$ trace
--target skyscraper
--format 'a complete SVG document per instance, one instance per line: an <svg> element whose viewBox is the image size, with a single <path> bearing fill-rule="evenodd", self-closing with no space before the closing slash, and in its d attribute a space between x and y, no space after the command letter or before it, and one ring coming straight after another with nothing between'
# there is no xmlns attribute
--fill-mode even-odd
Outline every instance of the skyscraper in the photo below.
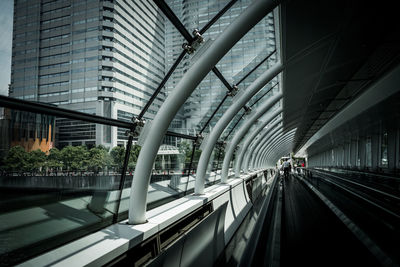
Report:
<svg viewBox="0 0 400 267"><path fill-rule="evenodd" d="M275 49L275 34L273 13L271 13L262 20L224 56L216 66L225 78L231 85L235 85L247 72L251 70L263 59ZM221 100L227 92L226 88L218 78L211 72L200 84L177 116L172 126L176 127L178 132L180 127L183 132L191 133L198 132L206 123L208 119L217 107ZM200 30L212 19L220 12L229 1L198 1L190 0L186 1L176 0L168 0L166 1L176 15L184 25L187 30L191 32L196 29ZM221 32L241 14L252 1L248 0L238 1L211 26L203 35L205 42L202 46L207 46L207 42L212 42ZM173 91L174 87L183 75L196 60L196 51L193 55L187 55L179 65L177 69L173 74L166 86L167 93ZM170 28L166 27L166 49L173 52L166 54L166 61L170 64L177 56L176 47L180 48L185 41L181 36L174 33ZM262 66L250 77L243 81L238 90L246 88L259 74L266 70ZM220 117L226 109L232 102L232 98L227 98L219 113L215 117ZM210 122L211 127L215 125L216 119Z"/></svg>
<svg viewBox="0 0 400 267"><path fill-rule="evenodd" d="M60 107L122 120L129 120L140 112L163 78L165 71L165 31L165 18L152 1L146 0L129 1L124 0L14 0L14 21L12 67L10 96L17 98L54 104ZM60 146L69 145L89 145L102 144L108 146L124 145L126 138L123 131L111 127L58 118L56 122L58 130L56 141ZM163 91L157 98L147 112L144 118L153 118L164 97Z"/></svg>

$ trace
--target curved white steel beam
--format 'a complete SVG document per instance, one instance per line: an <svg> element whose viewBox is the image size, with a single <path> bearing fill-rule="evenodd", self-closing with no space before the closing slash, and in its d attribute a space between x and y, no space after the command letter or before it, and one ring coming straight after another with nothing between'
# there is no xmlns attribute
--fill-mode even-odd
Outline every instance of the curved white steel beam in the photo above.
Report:
<svg viewBox="0 0 400 267"><path fill-rule="evenodd" d="M277 135L282 133L283 129L283 126L280 126L275 129L274 133L273 133L266 138L265 139L263 142L263 144L257 147L257 150L255 150L255 153L253 153L251 160L250 170L253 171L256 169L258 159L259 159L261 153L274 139Z"/></svg>
<svg viewBox="0 0 400 267"><path fill-rule="evenodd" d="M273 151L279 147L279 145L280 145L285 142L292 142L293 140L293 136L296 134L293 132L287 132L287 133L279 137L275 142L270 144L269 146L265 148L264 152L268 155L273 152Z"/></svg>
<svg viewBox="0 0 400 267"><path fill-rule="evenodd" d="M240 177L240 167L241 167L245 152L246 152L250 144L255 138L272 120L276 118L276 116L282 112L282 107L279 107L268 115L268 116L253 132L248 135L244 141L242 146L238 154L238 156L235 165L235 177Z"/></svg>
<svg viewBox="0 0 400 267"><path fill-rule="evenodd" d="M263 141L258 144L252 155L250 168L251 168L252 172L256 166L256 162L259 157L262 150L270 143L275 140L276 137L283 132L283 126L279 126L269 133L269 134Z"/></svg>
<svg viewBox="0 0 400 267"><path fill-rule="evenodd" d="M284 144L276 151L276 156L274 157L266 157L264 161L264 165L269 166L274 166L279 159L280 158L284 155L288 153L289 153L293 146L291 143L292 142L288 142Z"/></svg>
<svg viewBox="0 0 400 267"><path fill-rule="evenodd" d="M275 151L276 155L275 157L266 157L264 158L262 166L264 167L267 166L272 167L270 166L275 166L276 162L284 155L290 152L292 145L290 142L285 144L284 144Z"/></svg>
<svg viewBox="0 0 400 267"><path fill-rule="evenodd" d="M271 153L275 153L278 148L283 144L290 143L293 141L293 136L295 135L295 131L291 130L293 131L288 132L285 134L279 137L276 141L271 143L270 145L265 148L263 152L264 156L269 157L270 157ZM260 161L258 161L258 164L260 164ZM262 157L263 156L259 157L262 158Z"/></svg>
<svg viewBox="0 0 400 267"><path fill-rule="evenodd" d="M258 168L260 167L263 156L264 156L270 152L275 150L280 144L287 141L289 137L295 134L295 133L293 130L284 134L280 134L278 135L265 146L263 148L259 153L256 162L255 167Z"/></svg>
<svg viewBox="0 0 400 267"><path fill-rule="evenodd" d="M288 143L283 147L282 147L280 151L277 152L277 156L275 157L271 157L267 159L265 164L268 166L273 166L279 159L283 155L290 153L293 147L293 144L289 143Z"/></svg>
<svg viewBox="0 0 400 267"><path fill-rule="evenodd" d="M282 92L279 92L269 98L256 109L253 113L243 124L236 132L232 138L225 152L225 156L223 162L221 176L221 181L224 182L228 179L229 164L231 159L234 153L234 151L237 145L255 122L259 118L263 115L280 100L282 96ZM274 112L275 116L279 113L275 113Z"/></svg>
<svg viewBox="0 0 400 267"><path fill-rule="evenodd" d="M153 121L148 135L145 140L138 158L131 188L129 204L129 224L140 224L146 222L146 211L147 195L151 172L154 161L165 134L171 122L180 108L196 87L218 62L234 45L238 41L263 18L277 6L278 1L274 0L256 0L225 29L211 44L201 56L184 75L175 88L172 94L169 95L158 111Z"/></svg>
<svg viewBox="0 0 400 267"><path fill-rule="evenodd" d="M281 144L275 149L273 151L273 155L268 155L265 153L261 156L261 160L260 160L258 168L263 168L266 166L271 166L275 165L279 158L283 156L281 155L286 155L288 150L287 151L286 146L290 146L290 143L286 142L284 142ZM276 158L276 161L273 160ZM271 163L274 162L276 163Z"/></svg>
<svg viewBox="0 0 400 267"><path fill-rule="evenodd" d="M281 151L286 149L286 146L290 147L293 140L292 138L281 142L278 144L273 148L268 151L265 151L265 157L266 160L271 159L272 161L276 159L278 159L283 156L280 153ZM293 138L293 135L292 136Z"/></svg>
<svg viewBox="0 0 400 267"><path fill-rule="evenodd" d="M207 142L203 148L203 150L201 153L196 173L195 188L195 194L203 194L204 188L205 177L207 168L212 151L219 137L223 131L229 123L237 113L251 98L271 80L280 73L283 67L280 61L270 68L264 73L260 76L249 86L246 89L240 97L229 107L210 133L207 139ZM226 179L221 179L222 183L226 182Z"/></svg>
<svg viewBox="0 0 400 267"><path fill-rule="evenodd" d="M258 142L253 144L251 139L250 141L251 145L245 156L243 160L243 169L245 173L248 173L249 168L249 162L254 152L254 151L259 143L261 143L265 142L263 141L271 135L269 134L279 127L275 127L282 121L282 117L280 117L270 125L269 124L268 129L265 129L267 130L259 135L261 135L256 141Z"/></svg>

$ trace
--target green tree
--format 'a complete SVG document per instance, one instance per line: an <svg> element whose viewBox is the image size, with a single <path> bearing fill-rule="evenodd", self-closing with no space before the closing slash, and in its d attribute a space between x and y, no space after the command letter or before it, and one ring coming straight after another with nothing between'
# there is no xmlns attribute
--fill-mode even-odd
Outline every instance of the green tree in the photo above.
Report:
<svg viewBox="0 0 400 267"><path fill-rule="evenodd" d="M103 145L98 145L97 148L100 149L107 151L105 152L110 152L110 148Z"/></svg>
<svg viewBox="0 0 400 267"><path fill-rule="evenodd" d="M125 154L125 148L122 146L117 146L111 149L113 150L110 151L110 155L112 159L112 165L117 171L121 171L124 162Z"/></svg>
<svg viewBox="0 0 400 267"><path fill-rule="evenodd" d="M83 171L87 169L87 167L89 159L89 152L88 152L86 147L84 146L65 146L61 151L61 158L63 162L63 166L65 170L70 171Z"/></svg>
<svg viewBox="0 0 400 267"><path fill-rule="evenodd" d="M42 151L39 149L35 150L34 150L28 153L27 162L27 166L26 171L28 171L32 173L36 173L42 171L46 161L46 154Z"/></svg>
<svg viewBox="0 0 400 267"><path fill-rule="evenodd" d="M100 145L96 148L102 149L100 150L104 151L103 164L103 171L105 170L109 171L113 164L113 161L111 156L109 152L110 152L110 148L108 147L102 146L104 145Z"/></svg>
<svg viewBox="0 0 400 267"><path fill-rule="evenodd" d="M135 144L134 146L133 144L130 153L130 155L128 165L128 170L133 171L135 169L137 161L141 148L141 146Z"/></svg>
<svg viewBox="0 0 400 267"><path fill-rule="evenodd" d="M56 148L51 148L50 151L49 155L47 156L47 160L45 166L52 171L54 171L58 170L63 167L61 151L60 150Z"/></svg>
<svg viewBox="0 0 400 267"><path fill-rule="evenodd" d="M182 162L185 162L185 164L189 164L191 159L192 149L192 144L187 141L183 141L180 143L179 150L180 154L180 158Z"/></svg>
<svg viewBox="0 0 400 267"><path fill-rule="evenodd" d="M108 154L106 150L107 149L105 149L101 147L94 147L89 150L89 152L88 169L92 171L96 174L100 173L98 172L100 171L104 171L106 168L106 159Z"/></svg>
<svg viewBox="0 0 400 267"><path fill-rule="evenodd" d="M126 151L124 147L120 146L115 146L117 147L112 148L110 152L111 163L110 165L114 167L116 170L121 171L124 163L125 155ZM129 158L128 165L127 169L130 171L134 170L141 148L141 146L137 145L132 145Z"/></svg>
<svg viewBox="0 0 400 267"><path fill-rule="evenodd" d="M11 148L10 149L7 156L4 161L5 165L5 169L8 171L17 172L21 172L27 169L28 165L28 154L24 149L23 147L19 146L15 146Z"/></svg>

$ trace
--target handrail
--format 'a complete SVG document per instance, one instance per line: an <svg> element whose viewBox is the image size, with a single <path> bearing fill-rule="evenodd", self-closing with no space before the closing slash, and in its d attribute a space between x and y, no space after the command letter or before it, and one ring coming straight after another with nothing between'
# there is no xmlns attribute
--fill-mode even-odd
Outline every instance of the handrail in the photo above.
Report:
<svg viewBox="0 0 400 267"><path fill-rule="evenodd" d="M263 230L263 226L266 219L267 211L271 207L273 194L274 194L278 184L279 176L278 172L276 172L269 192L262 203L262 207L258 216L253 230L248 240L247 245L244 251L240 261L239 266L249 266L252 261L253 261L255 253L256 253L257 245L260 241L260 237Z"/></svg>

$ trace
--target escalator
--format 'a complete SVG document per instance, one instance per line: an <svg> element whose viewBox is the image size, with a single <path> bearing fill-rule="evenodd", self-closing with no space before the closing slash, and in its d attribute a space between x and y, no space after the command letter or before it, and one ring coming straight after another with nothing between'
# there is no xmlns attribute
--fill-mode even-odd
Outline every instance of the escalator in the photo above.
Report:
<svg viewBox="0 0 400 267"><path fill-rule="evenodd" d="M368 207L369 203L361 204L359 199L355 196L350 196L332 184L325 183L321 178L317 178L317 173L313 171L313 175L302 175L292 174L286 178L279 178L274 189L270 191L271 199L267 207L262 207L261 210L265 209L265 216L262 221L257 223L251 235L245 235L241 238L247 240L247 245L237 266L368 266L399 266L397 257L392 251L397 250L400 242L388 242L392 239L397 239L399 229L394 228L391 235L385 228L388 224L379 213ZM376 233L385 233L379 239L386 239L386 246L375 237ZM372 212L381 218L373 220L370 216ZM364 224L368 224L374 228L366 228ZM234 266L228 260L226 266Z"/></svg>
<svg viewBox="0 0 400 267"><path fill-rule="evenodd" d="M368 250L313 192L312 192L300 181L292 175L287 179L283 181L283 198L282 213L281 266L379 266L379 263Z"/></svg>

